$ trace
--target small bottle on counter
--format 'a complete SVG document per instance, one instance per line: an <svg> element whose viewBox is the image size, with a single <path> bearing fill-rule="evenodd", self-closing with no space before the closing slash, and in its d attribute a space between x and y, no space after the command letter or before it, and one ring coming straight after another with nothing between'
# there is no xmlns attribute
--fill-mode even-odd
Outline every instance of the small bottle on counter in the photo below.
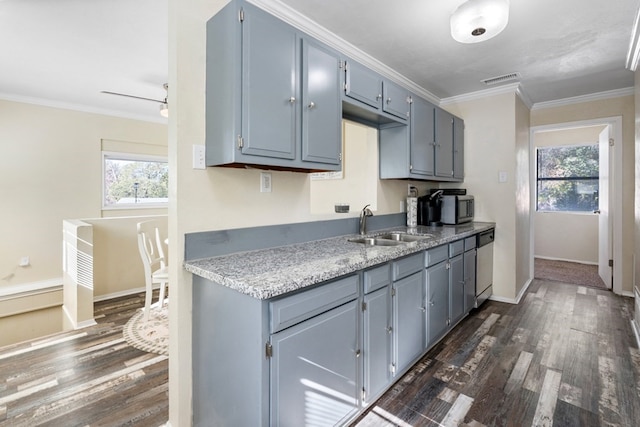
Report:
<svg viewBox="0 0 640 427"><path fill-rule="evenodd" d="M407 217L406 224L408 228L416 228L418 224L417 217L418 195L417 188L413 186L409 186L409 190L408 195L406 202L406 209Z"/></svg>

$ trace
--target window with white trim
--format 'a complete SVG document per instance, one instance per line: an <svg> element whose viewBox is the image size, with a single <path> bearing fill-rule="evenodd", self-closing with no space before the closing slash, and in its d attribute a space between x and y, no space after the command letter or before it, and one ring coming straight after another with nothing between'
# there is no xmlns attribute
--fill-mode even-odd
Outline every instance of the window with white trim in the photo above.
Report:
<svg viewBox="0 0 640 427"><path fill-rule="evenodd" d="M163 157L110 152L103 152L103 208L110 209L153 208L166 207L168 202L168 164L167 159Z"/></svg>
<svg viewBox="0 0 640 427"><path fill-rule="evenodd" d="M590 212L598 209L599 171L599 144L537 147L537 211L547 211Z"/></svg>

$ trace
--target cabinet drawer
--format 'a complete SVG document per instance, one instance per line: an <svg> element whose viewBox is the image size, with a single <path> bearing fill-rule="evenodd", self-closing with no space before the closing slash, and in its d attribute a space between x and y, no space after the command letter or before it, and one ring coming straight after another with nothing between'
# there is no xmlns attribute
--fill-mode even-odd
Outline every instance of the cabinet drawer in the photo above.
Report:
<svg viewBox="0 0 640 427"><path fill-rule="evenodd" d="M467 251L476 247L476 236L474 235L475 236L468 237L465 239L464 240L464 250Z"/></svg>
<svg viewBox="0 0 640 427"><path fill-rule="evenodd" d="M320 285L310 290L276 300L269 303L269 309L271 317L270 332L276 332L312 317L318 314L340 305L358 296L358 275L354 274L335 281Z"/></svg>
<svg viewBox="0 0 640 427"><path fill-rule="evenodd" d="M448 259L448 245L443 245L428 250L426 251L425 264L425 268L435 264L439 263Z"/></svg>
<svg viewBox="0 0 640 427"><path fill-rule="evenodd" d="M365 271L363 276L364 286L364 293L366 294L372 292L385 286L390 283L390 264L385 264Z"/></svg>
<svg viewBox="0 0 640 427"><path fill-rule="evenodd" d="M460 240L449 244L449 257L451 258L464 252L464 240Z"/></svg>
<svg viewBox="0 0 640 427"><path fill-rule="evenodd" d="M418 253L413 255L408 256L392 263L393 275L393 281L396 281L412 274L419 271L423 268L423 253Z"/></svg>

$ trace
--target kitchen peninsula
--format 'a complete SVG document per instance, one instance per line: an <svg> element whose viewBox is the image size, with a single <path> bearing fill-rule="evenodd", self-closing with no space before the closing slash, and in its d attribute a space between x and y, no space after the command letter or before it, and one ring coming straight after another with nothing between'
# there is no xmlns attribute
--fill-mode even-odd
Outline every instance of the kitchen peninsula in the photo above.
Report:
<svg viewBox="0 0 640 427"><path fill-rule="evenodd" d="M396 226L403 214L373 217L371 237L400 233L405 241L373 245L357 242L363 237L355 233L357 219L233 230L187 235L185 268L193 274L193 407L194 425L304 425L316 421L330 425L342 425L352 420L388 388L473 308L466 289L472 285L475 292L475 240L478 233L494 228L496 224L476 222L455 226L405 228Z"/></svg>

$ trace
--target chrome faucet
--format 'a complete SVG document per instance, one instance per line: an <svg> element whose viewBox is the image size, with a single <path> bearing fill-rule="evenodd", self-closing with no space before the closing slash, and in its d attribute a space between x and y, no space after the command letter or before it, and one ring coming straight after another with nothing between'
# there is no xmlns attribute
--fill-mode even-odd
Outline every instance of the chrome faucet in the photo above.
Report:
<svg viewBox="0 0 640 427"><path fill-rule="evenodd" d="M359 223L359 231L360 235L365 235L366 233L366 218L372 216L373 216L373 214L369 208L370 205L368 203L362 210L360 214Z"/></svg>

